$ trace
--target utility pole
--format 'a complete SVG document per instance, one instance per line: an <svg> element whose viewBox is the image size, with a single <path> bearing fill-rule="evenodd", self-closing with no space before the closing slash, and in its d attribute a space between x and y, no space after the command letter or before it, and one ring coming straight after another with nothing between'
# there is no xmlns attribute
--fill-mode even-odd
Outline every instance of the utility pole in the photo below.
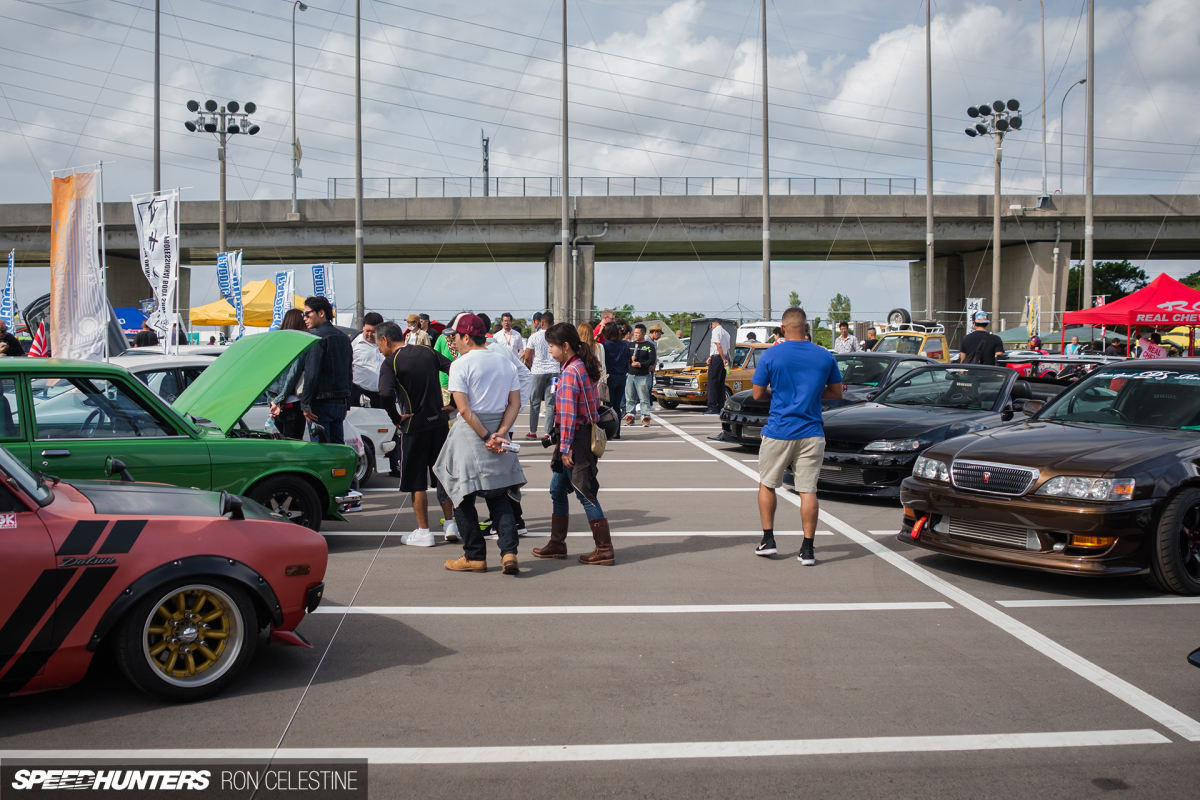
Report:
<svg viewBox="0 0 1200 800"><path fill-rule="evenodd" d="M1001 177L1002 147L1003 133L998 133L994 136L995 142L994 192L993 237L992 304L992 313L995 318L996 329L1003 329L1001 318L1001 218Z"/></svg>
<svg viewBox="0 0 1200 800"><path fill-rule="evenodd" d="M364 306L364 240L362 155L361 60L361 0L356 0L355 85L355 162L356 176L355 223L356 285L355 326L361 327L365 311Z"/></svg>
<svg viewBox="0 0 1200 800"><path fill-rule="evenodd" d="M563 309L563 319L575 323L576 317L573 288L575 284L574 275L567 275L570 250L569 201L568 180L569 176L568 119L568 70L567 47L567 0L563 0L562 7L562 76L561 83L562 105L561 111L562 121L561 138L562 142L561 231L561 250L562 268L557 274L567 285L562 288L556 287L556 294L567 299Z"/></svg>
<svg viewBox="0 0 1200 800"><path fill-rule="evenodd" d="M1041 11L1041 64L1042 98L1041 106L1042 120L1042 193L1038 200L1038 208L1049 206L1049 199L1047 181L1047 132L1046 99L1045 33L1044 0L1039 0Z"/></svg>
<svg viewBox="0 0 1200 800"><path fill-rule="evenodd" d="M293 131L292 154L292 203L289 221L298 221L297 179L300 175L299 163L300 159L300 150L297 133L297 123L296 68L296 11L307 11L307 5L299 0L294 0L293 4L292 27L292 125Z"/></svg>
<svg viewBox="0 0 1200 800"><path fill-rule="evenodd" d="M1086 86L1087 99L1085 156L1086 160L1084 211L1084 241L1083 300L1082 308L1091 308L1093 292L1094 222L1094 119L1095 83L1094 79L1095 57L1095 0L1088 0L1088 25L1087 42L1088 46Z"/></svg>
<svg viewBox="0 0 1200 800"><path fill-rule="evenodd" d="M481 128L482 162L482 167L484 182L484 197L489 197L489 138L484 136L484 132Z"/></svg>
<svg viewBox="0 0 1200 800"><path fill-rule="evenodd" d="M763 273L763 320L770 320L772 316L771 305L771 252L770 229L769 180L769 140L767 30L766 0L761 0L762 44L762 159L763 185L762 193L763 237L762 265Z"/></svg>
<svg viewBox="0 0 1200 800"><path fill-rule="evenodd" d="M992 244L993 252L992 297L991 313L999 320L1001 313L1001 184L1002 142L1007 132L1019 130L1022 126L1019 101L1014 98L1006 102L998 100L993 103L968 108L968 117L985 120L965 130L968 137L993 136L995 143L993 228Z"/></svg>
<svg viewBox="0 0 1200 800"><path fill-rule="evenodd" d="M153 155L153 189L156 193L161 191L160 108L160 0L155 0L154 43L154 108Z"/></svg>
<svg viewBox="0 0 1200 800"><path fill-rule="evenodd" d="M931 0L926 0L926 98L927 102L926 127L926 296L927 319L935 321L935 281L934 277L935 261L934 228L933 145L933 115L931 53Z"/></svg>
<svg viewBox="0 0 1200 800"><path fill-rule="evenodd" d="M226 161L227 155L226 106L221 106L220 110L219 147L218 151L219 169L219 234L218 253L227 252L226 245Z"/></svg>

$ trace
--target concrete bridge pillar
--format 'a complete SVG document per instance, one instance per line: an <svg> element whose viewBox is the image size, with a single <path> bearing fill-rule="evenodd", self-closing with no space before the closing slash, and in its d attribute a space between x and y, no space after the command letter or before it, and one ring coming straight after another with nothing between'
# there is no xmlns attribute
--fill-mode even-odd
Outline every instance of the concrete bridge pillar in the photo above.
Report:
<svg viewBox="0 0 1200 800"><path fill-rule="evenodd" d="M1071 242L1063 240L1059 244L1057 275L1058 289L1054 290L1054 242L1032 242L1002 247L1000 314L991 319L991 329L997 333L1023 324L1026 296L1041 296L1043 330L1051 329L1052 297L1057 306L1057 322L1065 310L1067 278L1071 260ZM965 318L967 297L983 298L985 309L991 309L991 250L984 250L935 258L934 271L936 321L945 325L952 346L956 346L969 327ZM910 307L920 317L925 307L925 261L910 263Z"/></svg>
<svg viewBox="0 0 1200 800"><path fill-rule="evenodd" d="M135 259L110 253L106 254L107 272L106 281L108 298L114 307L137 307L140 301L152 297L152 290L141 269L139 262ZM179 305L181 312L186 322L190 306L190 267L181 267L178 288Z"/></svg>
<svg viewBox="0 0 1200 800"><path fill-rule="evenodd" d="M595 245L579 245L573 262L569 255L565 263L562 257L562 245L556 245L546 262L546 291L547 307L552 309L557 322L564 321L576 325L590 318L594 295L594 273Z"/></svg>

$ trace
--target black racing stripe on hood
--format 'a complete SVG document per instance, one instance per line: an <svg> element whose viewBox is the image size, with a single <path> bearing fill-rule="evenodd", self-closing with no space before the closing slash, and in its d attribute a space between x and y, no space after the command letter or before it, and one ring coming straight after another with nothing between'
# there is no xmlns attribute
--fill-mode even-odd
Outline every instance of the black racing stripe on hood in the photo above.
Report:
<svg viewBox="0 0 1200 800"><path fill-rule="evenodd" d="M97 514L104 514L140 517L145 516L164 516L219 517L219 494L207 491L188 489L171 486L131 483L79 482L72 485L91 502ZM108 539L120 535L121 545L128 539L130 547L138 535L131 530L119 531L115 529ZM106 543L104 547L117 546ZM125 550L110 552L129 552Z"/></svg>

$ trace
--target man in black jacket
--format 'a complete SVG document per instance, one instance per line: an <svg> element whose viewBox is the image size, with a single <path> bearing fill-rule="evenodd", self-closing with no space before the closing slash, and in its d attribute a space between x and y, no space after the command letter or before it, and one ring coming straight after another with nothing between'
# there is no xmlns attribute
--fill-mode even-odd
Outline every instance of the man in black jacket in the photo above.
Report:
<svg viewBox="0 0 1200 800"><path fill-rule="evenodd" d="M319 296L306 298L304 306L304 320L309 332L321 339L319 344L306 350L304 367L304 388L301 397L301 408L308 422L323 425L331 442L344 445L344 424L350 395L351 371L351 343L349 337L332 324L333 311L328 299Z"/></svg>
<svg viewBox="0 0 1200 800"><path fill-rule="evenodd" d="M7 323L0 319L0 344L4 345L0 351L0 355L14 357L25 356L26 352L19 340L8 331Z"/></svg>

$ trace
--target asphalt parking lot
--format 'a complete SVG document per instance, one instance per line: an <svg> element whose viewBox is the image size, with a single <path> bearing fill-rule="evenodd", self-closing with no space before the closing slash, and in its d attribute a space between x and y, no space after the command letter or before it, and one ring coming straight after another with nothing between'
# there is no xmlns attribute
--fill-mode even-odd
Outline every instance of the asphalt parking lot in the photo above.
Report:
<svg viewBox="0 0 1200 800"><path fill-rule="evenodd" d="M413 514L386 474L371 481L364 513L326 527L331 552L324 606L300 627L316 649L262 647L232 691L195 707L164 706L131 688L109 662L100 659L84 682L64 691L0 701L0 756L142 751L280 757L368 755L374 797L798 797L1094 797L1117 791L1128 797L1192 798L1200 786L1200 674L1184 657L1200 644L1200 598L1164 597L1139 579L1092 581L1016 571L916 551L894 541L900 506L890 502L823 499L815 568L798 564L800 511L782 491L776 528L781 554L769 560L752 555L758 536L755 451L707 440L720 425L694 408L659 413L652 428L627 428L601 461L601 500L614 532L615 567L584 567L573 556L591 550L585 518L573 500L569 560L537 560L528 553L549 531L549 453L533 442L521 449L528 482L524 507L531 536L520 543L521 575L502 576L495 542L489 542L489 574L450 574L441 563L462 553L457 545L405 548L398 535L414 528Z"/></svg>

